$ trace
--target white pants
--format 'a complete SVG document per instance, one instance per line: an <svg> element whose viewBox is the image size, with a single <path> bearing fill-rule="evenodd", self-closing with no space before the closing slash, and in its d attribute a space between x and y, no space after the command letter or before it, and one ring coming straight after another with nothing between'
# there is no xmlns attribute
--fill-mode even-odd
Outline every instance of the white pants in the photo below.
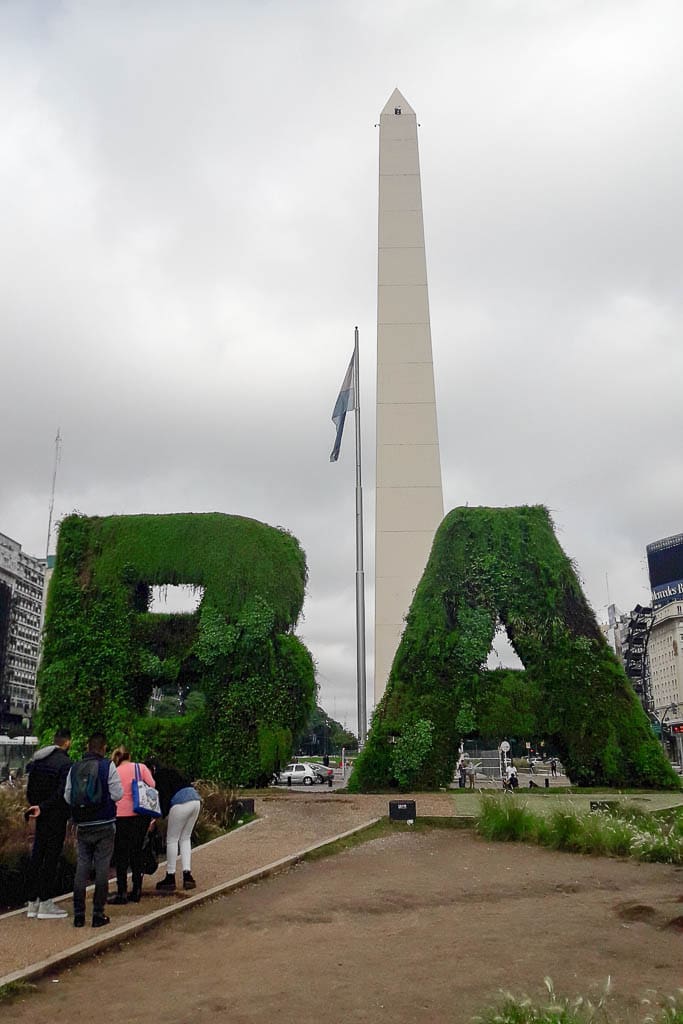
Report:
<svg viewBox="0 0 683 1024"><path fill-rule="evenodd" d="M200 810L200 800L196 800L175 805L170 808L168 819L166 846L167 874L174 874L179 851L183 871L191 871L191 834Z"/></svg>

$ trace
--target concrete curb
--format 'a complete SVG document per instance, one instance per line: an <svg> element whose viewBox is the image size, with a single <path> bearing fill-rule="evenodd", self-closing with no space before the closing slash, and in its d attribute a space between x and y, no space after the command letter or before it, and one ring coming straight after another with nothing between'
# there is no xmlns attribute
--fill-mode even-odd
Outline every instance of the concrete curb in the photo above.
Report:
<svg viewBox="0 0 683 1024"><path fill-rule="evenodd" d="M360 825L257 869L215 886L171 906L160 909L126 924L106 931L106 934L91 938L47 959L8 974L0 979L0 987L13 982L26 981L38 978L53 970L63 968L134 936L183 911L199 905L217 896L226 894L245 885L265 878L304 859L308 854L367 829L383 819L375 817Z"/></svg>

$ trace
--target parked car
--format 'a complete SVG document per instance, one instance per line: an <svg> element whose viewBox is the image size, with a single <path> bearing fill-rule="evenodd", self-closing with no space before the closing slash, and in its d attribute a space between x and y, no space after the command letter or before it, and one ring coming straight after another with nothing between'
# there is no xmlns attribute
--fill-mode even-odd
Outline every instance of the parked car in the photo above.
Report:
<svg viewBox="0 0 683 1024"><path fill-rule="evenodd" d="M321 784L327 783L329 779L334 777L334 769L331 768L320 763L309 763L309 767L314 771L317 777L315 780Z"/></svg>
<svg viewBox="0 0 683 1024"><path fill-rule="evenodd" d="M279 782L287 784L290 778L292 784L296 784L311 785L318 780L318 776L309 763L293 763L286 766L286 768L280 772L279 778Z"/></svg>

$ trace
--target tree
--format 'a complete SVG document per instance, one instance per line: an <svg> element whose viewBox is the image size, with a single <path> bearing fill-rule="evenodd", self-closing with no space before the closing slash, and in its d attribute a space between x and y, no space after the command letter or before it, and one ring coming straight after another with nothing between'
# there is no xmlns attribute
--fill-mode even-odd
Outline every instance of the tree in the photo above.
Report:
<svg viewBox="0 0 683 1024"><path fill-rule="evenodd" d="M305 728L299 735L295 743L295 748L310 756L322 756L326 754L340 755L342 747L353 750L357 749L358 742L357 737L340 723L329 716L321 706L317 705L311 713Z"/></svg>

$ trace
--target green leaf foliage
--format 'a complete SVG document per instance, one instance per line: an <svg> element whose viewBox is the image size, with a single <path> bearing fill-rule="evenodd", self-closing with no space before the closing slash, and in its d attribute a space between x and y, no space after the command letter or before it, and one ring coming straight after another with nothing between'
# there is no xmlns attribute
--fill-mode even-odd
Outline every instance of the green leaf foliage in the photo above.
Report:
<svg viewBox="0 0 683 1024"><path fill-rule="evenodd" d="M154 756L179 766L190 775L241 785L267 780L278 762L290 756L292 736L300 731L315 704L315 678L311 654L292 632L302 608L306 578L306 559L296 539L286 532L249 519L218 514L94 517L72 515L61 523L55 569L48 593L43 660L39 674L40 728L45 735L63 724L71 728L76 752L81 751L90 732L103 730L110 744L128 742L136 757ZM204 702L195 713L174 719L150 718L146 713L152 688L175 686L203 692ZM202 603L194 614L152 615L147 610L151 586L191 584L203 591Z"/></svg>
<svg viewBox="0 0 683 1024"><path fill-rule="evenodd" d="M433 724L428 720L420 719L407 727L395 744L392 753L392 767L393 773L401 789L407 790L414 786L432 747Z"/></svg>
<svg viewBox="0 0 683 1024"><path fill-rule="evenodd" d="M333 718L321 706L316 706L312 711L301 734L295 740L294 749L300 751L317 756L327 753L339 755L343 747L348 751L357 749L358 739L354 734Z"/></svg>
<svg viewBox="0 0 683 1024"><path fill-rule="evenodd" d="M432 744L410 785L428 789L452 782L461 735L475 722L480 735L497 741L510 734L545 737L546 747L558 753L573 783L584 786L649 787L677 788L678 782L619 663L601 633L572 566L557 541L547 509L537 506L513 508L458 508L449 513L438 530L427 567L413 599L385 693L375 711L368 741L357 762L348 788L358 791L402 785L391 751L423 720L433 723ZM490 672L485 666L498 621L505 625L509 638L526 667L524 672Z"/></svg>

